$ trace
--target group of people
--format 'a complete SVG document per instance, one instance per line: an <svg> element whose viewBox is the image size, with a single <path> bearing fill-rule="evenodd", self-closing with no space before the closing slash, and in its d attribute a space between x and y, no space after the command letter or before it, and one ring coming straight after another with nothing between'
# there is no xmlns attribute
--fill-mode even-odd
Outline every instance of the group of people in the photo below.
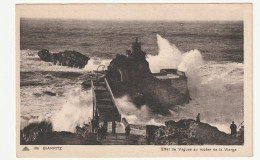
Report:
<svg viewBox="0 0 260 160"><path fill-rule="evenodd" d="M232 123L230 126L231 132L231 136L236 137L237 133L237 126L234 122L233 120ZM198 113L196 117L196 120L199 124L200 120L200 113Z"/></svg>

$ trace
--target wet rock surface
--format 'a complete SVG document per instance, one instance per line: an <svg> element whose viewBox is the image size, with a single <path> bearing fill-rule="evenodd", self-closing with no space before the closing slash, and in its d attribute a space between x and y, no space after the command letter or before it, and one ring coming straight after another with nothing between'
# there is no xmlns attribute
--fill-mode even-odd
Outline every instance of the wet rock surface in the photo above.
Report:
<svg viewBox="0 0 260 160"><path fill-rule="evenodd" d="M146 53L141 50L141 44L137 42L132 44L132 51L128 50L126 55L118 55L110 62L106 76L108 80L115 97L120 97L126 95L130 97L132 102L139 108L145 104L149 106L153 112L165 115L171 114L168 109L175 105L187 103L190 99L189 92L187 88L187 80L186 76L175 80L165 79L167 80L160 80L155 77L150 71L149 64L146 59ZM171 81L173 81L179 82L177 83Z"/></svg>
<svg viewBox="0 0 260 160"><path fill-rule="evenodd" d="M134 145L138 144L143 145L244 145L244 128L242 127L239 129L237 134L235 137L220 131L216 128L206 123L198 122L194 120L190 119L184 119L176 122L171 120L165 122L165 126L158 126L150 125L142 126L134 124L130 124L131 129L146 130L146 135L138 135L131 133L129 140L125 140L125 133L117 133L117 138L110 132L107 137L101 141L97 139L97 134L89 132L87 124L83 127L76 127L75 133L63 131L59 132L52 130L52 124L44 121L39 123L32 123L20 131L20 141L21 145L95 145L102 144L109 145L107 144L122 145Z"/></svg>
<svg viewBox="0 0 260 160"><path fill-rule="evenodd" d="M47 122L42 122L38 123L32 123L24 128L24 129L20 131L20 138L21 144L25 144L30 143L37 142L38 140L39 139L47 134L52 132L52 124Z"/></svg>
<svg viewBox="0 0 260 160"><path fill-rule="evenodd" d="M84 137L76 133L74 133L63 131L59 132L55 131L52 130L52 124L48 122L42 121L44 122L36 123L32 123L27 126L22 130L20 132L20 144L23 145L78 145L99 144L101 143L96 140L96 135L91 133L87 133Z"/></svg>
<svg viewBox="0 0 260 160"><path fill-rule="evenodd" d="M90 58L78 52L74 51L65 50L64 52L55 53L51 53L47 50L46 49L42 49L42 50L38 52L38 55L41 59L42 60L46 62L52 62L56 65L66 66L80 68L84 68L86 64L87 66L88 61Z"/></svg>
<svg viewBox="0 0 260 160"><path fill-rule="evenodd" d="M240 145L244 143L242 137L244 136L239 133L235 138L230 135L220 131L217 128L210 125L206 123L198 122L194 120L190 119L185 119L177 122L173 121L167 121L165 122L166 126L161 126L155 129L154 132L154 136L151 137L150 142L151 143L158 145Z"/></svg>

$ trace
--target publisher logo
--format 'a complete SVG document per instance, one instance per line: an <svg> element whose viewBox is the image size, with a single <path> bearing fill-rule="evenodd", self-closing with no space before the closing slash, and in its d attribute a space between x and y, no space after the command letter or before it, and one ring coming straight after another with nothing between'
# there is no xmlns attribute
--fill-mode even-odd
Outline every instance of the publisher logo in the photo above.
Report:
<svg viewBox="0 0 260 160"><path fill-rule="evenodd" d="M28 147L26 146L21 150L24 151L30 151Z"/></svg>

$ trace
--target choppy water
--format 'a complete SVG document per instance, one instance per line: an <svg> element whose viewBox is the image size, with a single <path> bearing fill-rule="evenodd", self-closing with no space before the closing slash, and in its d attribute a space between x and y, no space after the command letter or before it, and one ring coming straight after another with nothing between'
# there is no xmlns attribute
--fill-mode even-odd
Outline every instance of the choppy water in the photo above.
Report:
<svg viewBox="0 0 260 160"><path fill-rule="evenodd" d="M171 45L175 44L176 48L182 53L197 49L204 61L198 65L198 70L188 75L189 81L189 88L191 93L192 101L188 104L180 106L176 106L172 108L172 116L168 117L164 117L154 114L149 111L149 107L145 106L140 110L136 109L126 96L116 99L121 105L120 109L122 113L130 122L139 123L161 124L168 119L194 118L199 111L201 114L201 120L216 126L221 130L228 132L229 124L233 119L238 124L243 121L244 96L243 87L243 78L244 74L243 59L243 23L239 22L145 22L87 21L65 20L43 20L21 19L21 57L20 61L21 77L21 115L22 119L21 126L22 127L33 121L48 119L52 121L56 130L64 130L73 131L73 126L87 122L91 114L91 93L81 90L81 84L86 78L89 71L96 68L98 63L108 64L111 58L118 54L124 54L129 47L134 38L138 36L142 44L142 48L147 54L156 55L159 51L156 34L160 34ZM56 66L51 63L41 61L37 55L37 51L44 48L48 49L52 52L67 50L76 50L94 59L83 69ZM56 95L47 94L50 92ZM192 62L192 57L188 57Z"/></svg>
<svg viewBox="0 0 260 160"><path fill-rule="evenodd" d="M167 39L181 50L184 52L194 49L198 49L202 53L205 60L222 61L228 61L243 62L243 22L157 22L132 22L108 21L58 20L43 20L21 19L21 49L38 50L44 48L54 51L62 51L67 49L72 50L76 50L86 55L102 57L108 57L112 58L115 54L120 54L125 53L125 50L128 49L134 38L138 36L143 45L143 50L150 54L154 55L158 53L158 49L156 37L157 33Z"/></svg>

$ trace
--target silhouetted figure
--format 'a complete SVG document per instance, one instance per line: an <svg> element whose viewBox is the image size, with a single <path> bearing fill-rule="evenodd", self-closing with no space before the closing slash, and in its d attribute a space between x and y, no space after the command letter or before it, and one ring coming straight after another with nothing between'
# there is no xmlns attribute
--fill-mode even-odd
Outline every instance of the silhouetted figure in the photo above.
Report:
<svg viewBox="0 0 260 160"><path fill-rule="evenodd" d="M116 122L114 121L112 121L112 133L113 135L114 133L117 140L116 129Z"/></svg>
<svg viewBox="0 0 260 160"><path fill-rule="evenodd" d="M95 131L96 133L99 128L100 128L99 123L99 116L96 116L95 119Z"/></svg>
<svg viewBox="0 0 260 160"><path fill-rule="evenodd" d="M98 124L99 122L99 116L96 116L95 118L97 122ZM96 112L96 114L97 114L97 113Z"/></svg>
<svg viewBox="0 0 260 160"><path fill-rule="evenodd" d="M100 140L103 140L101 139L106 138L106 130L105 126L101 126L100 131L101 129L100 133L101 131L101 135Z"/></svg>
<svg viewBox="0 0 260 160"><path fill-rule="evenodd" d="M91 122L92 128L92 132L95 132L96 134L98 127L99 129L99 121L96 119L92 119Z"/></svg>
<svg viewBox="0 0 260 160"><path fill-rule="evenodd" d="M241 126L241 127L238 132L237 134L239 139L240 139L240 143L243 144L244 142L244 126Z"/></svg>
<svg viewBox="0 0 260 160"><path fill-rule="evenodd" d="M112 121L112 133L115 134L116 132L116 125L115 121Z"/></svg>
<svg viewBox="0 0 260 160"><path fill-rule="evenodd" d="M91 132L94 132L95 126L95 120L93 118L91 121Z"/></svg>
<svg viewBox="0 0 260 160"><path fill-rule="evenodd" d="M233 120L232 123L230 126L231 132L231 136L237 137L236 136L237 132L237 127L235 123L234 122Z"/></svg>
<svg viewBox="0 0 260 160"><path fill-rule="evenodd" d="M126 126L125 131L126 139L128 139L130 135L130 130L131 130L129 125L127 125L127 128Z"/></svg>
<svg viewBox="0 0 260 160"><path fill-rule="evenodd" d="M200 114L199 112L196 118L196 121L199 122L200 122Z"/></svg>
<svg viewBox="0 0 260 160"><path fill-rule="evenodd" d="M107 132L107 127L104 127L104 137L106 140Z"/></svg>
<svg viewBox="0 0 260 160"><path fill-rule="evenodd" d="M96 133L99 127L99 120L97 119L93 119L91 120L92 126L92 132L95 132Z"/></svg>
<svg viewBox="0 0 260 160"><path fill-rule="evenodd" d="M104 127L107 128L108 127L108 123L106 119L104 121Z"/></svg>
<svg viewBox="0 0 260 160"><path fill-rule="evenodd" d="M104 126L103 124L104 130L104 138L106 139L107 134L107 130L108 124L107 120L104 120Z"/></svg>
<svg viewBox="0 0 260 160"><path fill-rule="evenodd" d="M97 141L101 141L102 139L102 132L100 127L98 127L97 129L96 127L97 137Z"/></svg>

